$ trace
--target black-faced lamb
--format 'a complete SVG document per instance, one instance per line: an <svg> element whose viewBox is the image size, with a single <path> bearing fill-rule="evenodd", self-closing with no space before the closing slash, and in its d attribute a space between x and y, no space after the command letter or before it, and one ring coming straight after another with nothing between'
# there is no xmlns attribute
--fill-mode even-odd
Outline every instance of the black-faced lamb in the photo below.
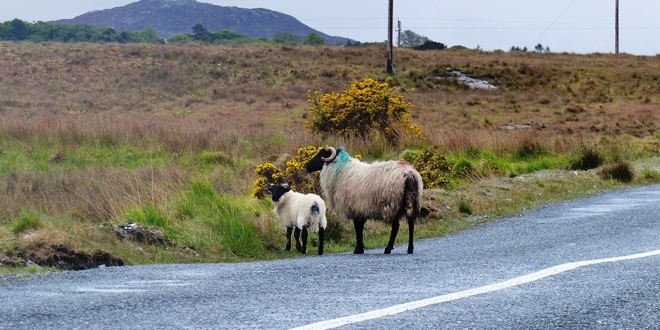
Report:
<svg viewBox="0 0 660 330"><path fill-rule="evenodd" d="M319 238L318 255L322 255L324 247L324 235L327 224L325 203L321 197L315 194L304 194L293 191L287 184L269 184L267 190L272 196L272 200L275 205L275 212L287 229L286 237L287 239L285 250L288 251L291 249L291 233L295 230L294 236L296 240L296 250L304 254L306 253L307 240L308 236L308 228L313 232L318 232Z"/></svg>
<svg viewBox="0 0 660 330"><path fill-rule="evenodd" d="M346 220L353 220L356 236L356 243L354 254L364 254L363 231L367 219L384 221L392 226L390 238L384 252L386 255L391 253L399 228L399 221L403 216L407 219L409 230L409 237L407 253L412 254L414 249L413 242L414 225L420 213L423 187L422 177L416 169L405 161L390 161L366 163L352 157L341 147L337 150L332 146L319 151L306 165L307 171L311 173L320 170L320 183L326 205L338 216Z"/></svg>

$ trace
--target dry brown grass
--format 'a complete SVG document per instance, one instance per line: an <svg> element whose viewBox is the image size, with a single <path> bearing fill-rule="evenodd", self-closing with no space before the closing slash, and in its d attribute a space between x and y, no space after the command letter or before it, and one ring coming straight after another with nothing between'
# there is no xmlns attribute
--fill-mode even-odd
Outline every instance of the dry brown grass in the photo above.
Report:
<svg viewBox="0 0 660 330"><path fill-rule="evenodd" d="M2 130L20 139L35 134L54 134L71 141L90 138L136 142L155 138L174 150L195 150L227 147L221 142L233 143L237 137L273 133L273 122L286 123L285 133L297 135L307 107L307 90L342 91L353 81L369 76L385 79L382 50L376 48L176 45L50 44L22 44L0 43L0 53ZM623 55L593 55L516 53L465 51L421 52L398 48L395 52L397 75L389 80L414 106L415 119L433 139L442 140L458 131L468 135L488 133L497 136L504 124L544 123L547 127L539 133L546 137L559 135L582 136L594 133L612 135L629 134L640 137L654 134L658 127L657 106L660 100L660 58ZM498 91L468 90L440 83L435 78L447 69L454 68L498 82Z"/></svg>

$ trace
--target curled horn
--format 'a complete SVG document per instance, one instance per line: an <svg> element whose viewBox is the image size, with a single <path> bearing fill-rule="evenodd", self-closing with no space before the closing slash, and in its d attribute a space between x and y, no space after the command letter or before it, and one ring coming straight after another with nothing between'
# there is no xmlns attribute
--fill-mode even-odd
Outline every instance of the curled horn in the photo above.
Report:
<svg viewBox="0 0 660 330"><path fill-rule="evenodd" d="M337 151L336 150L334 147L328 147L324 150L332 152L331 153L331 155L329 157L325 158L326 157L321 157L321 160L324 162L330 162L334 160L336 156Z"/></svg>

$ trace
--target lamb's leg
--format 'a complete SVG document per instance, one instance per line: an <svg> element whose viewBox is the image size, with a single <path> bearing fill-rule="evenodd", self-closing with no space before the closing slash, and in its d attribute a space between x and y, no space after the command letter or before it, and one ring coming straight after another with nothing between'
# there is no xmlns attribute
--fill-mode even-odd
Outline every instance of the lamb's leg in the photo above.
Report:
<svg viewBox="0 0 660 330"><path fill-rule="evenodd" d="M286 237L287 241L286 242L285 251L290 251L291 249L291 235L293 231L293 227L287 227Z"/></svg>
<svg viewBox="0 0 660 330"><path fill-rule="evenodd" d="M390 254L393 248L394 243L399 230L400 225L398 220L394 222L393 221L392 226L390 238L388 244L385 249L384 253L386 254Z"/></svg>
<svg viewBox="0 0 660 330"><path fill-rule="evenodd" d="M296 249L299 253L301 251L301 247L300 238L301 230L297 227L295 227L294 236L296 240Z"/></svg>
<svg viewBox="0 0 660 330"><path fill-rule="evenodd" d="M307 243L308 233L307 227L303 227L302 229L302 233L301 237L302 241L302 247L301 252L302 254L306 254L306 247Z"/></svg>
<svg viewBox="0 0 660 330"><path fill-rule="evenodd" d="M318 255L323 255L324 245L324 229L325 228L321 227L319 229L319 244Z"/></svg>
<svg viewBox="0 0 660 330"><path fill-rule="evenodd" d="M355 218L353 221L356 234L356 244L354 252L354 254L362 254L364 253L363 232L366 221L366 218L362 217L360 218Z"/></svg>
<svg viewBox="0 0 660 330"><path fill-rule="evenodd" d="M416 220L416 216L408 219L409 235L409 240L407 252L409 254L413 254L414 246L413 247L414 231L414 225Z"/></svg>

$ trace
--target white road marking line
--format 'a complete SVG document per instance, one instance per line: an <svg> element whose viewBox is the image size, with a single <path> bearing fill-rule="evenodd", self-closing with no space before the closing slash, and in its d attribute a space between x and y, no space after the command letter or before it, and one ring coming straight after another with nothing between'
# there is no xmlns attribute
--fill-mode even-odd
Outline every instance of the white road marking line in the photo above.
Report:
<svg viewBox="0 0 660 330"><path fill-rule="evenodd" d="M597 264L629 260L653 256L660 255L660 250L656 250L647 252L625 256L591 260L568 263L552 267L533 273L501 282L481 287L420 300L393 306L381 309L363 313L315 323L299 327L293 328L294 330L315 329L313 330L329 329L373 319L384 317L427 306L465 298L472 296L496 291L528 283L581 267Z"/></svg>

